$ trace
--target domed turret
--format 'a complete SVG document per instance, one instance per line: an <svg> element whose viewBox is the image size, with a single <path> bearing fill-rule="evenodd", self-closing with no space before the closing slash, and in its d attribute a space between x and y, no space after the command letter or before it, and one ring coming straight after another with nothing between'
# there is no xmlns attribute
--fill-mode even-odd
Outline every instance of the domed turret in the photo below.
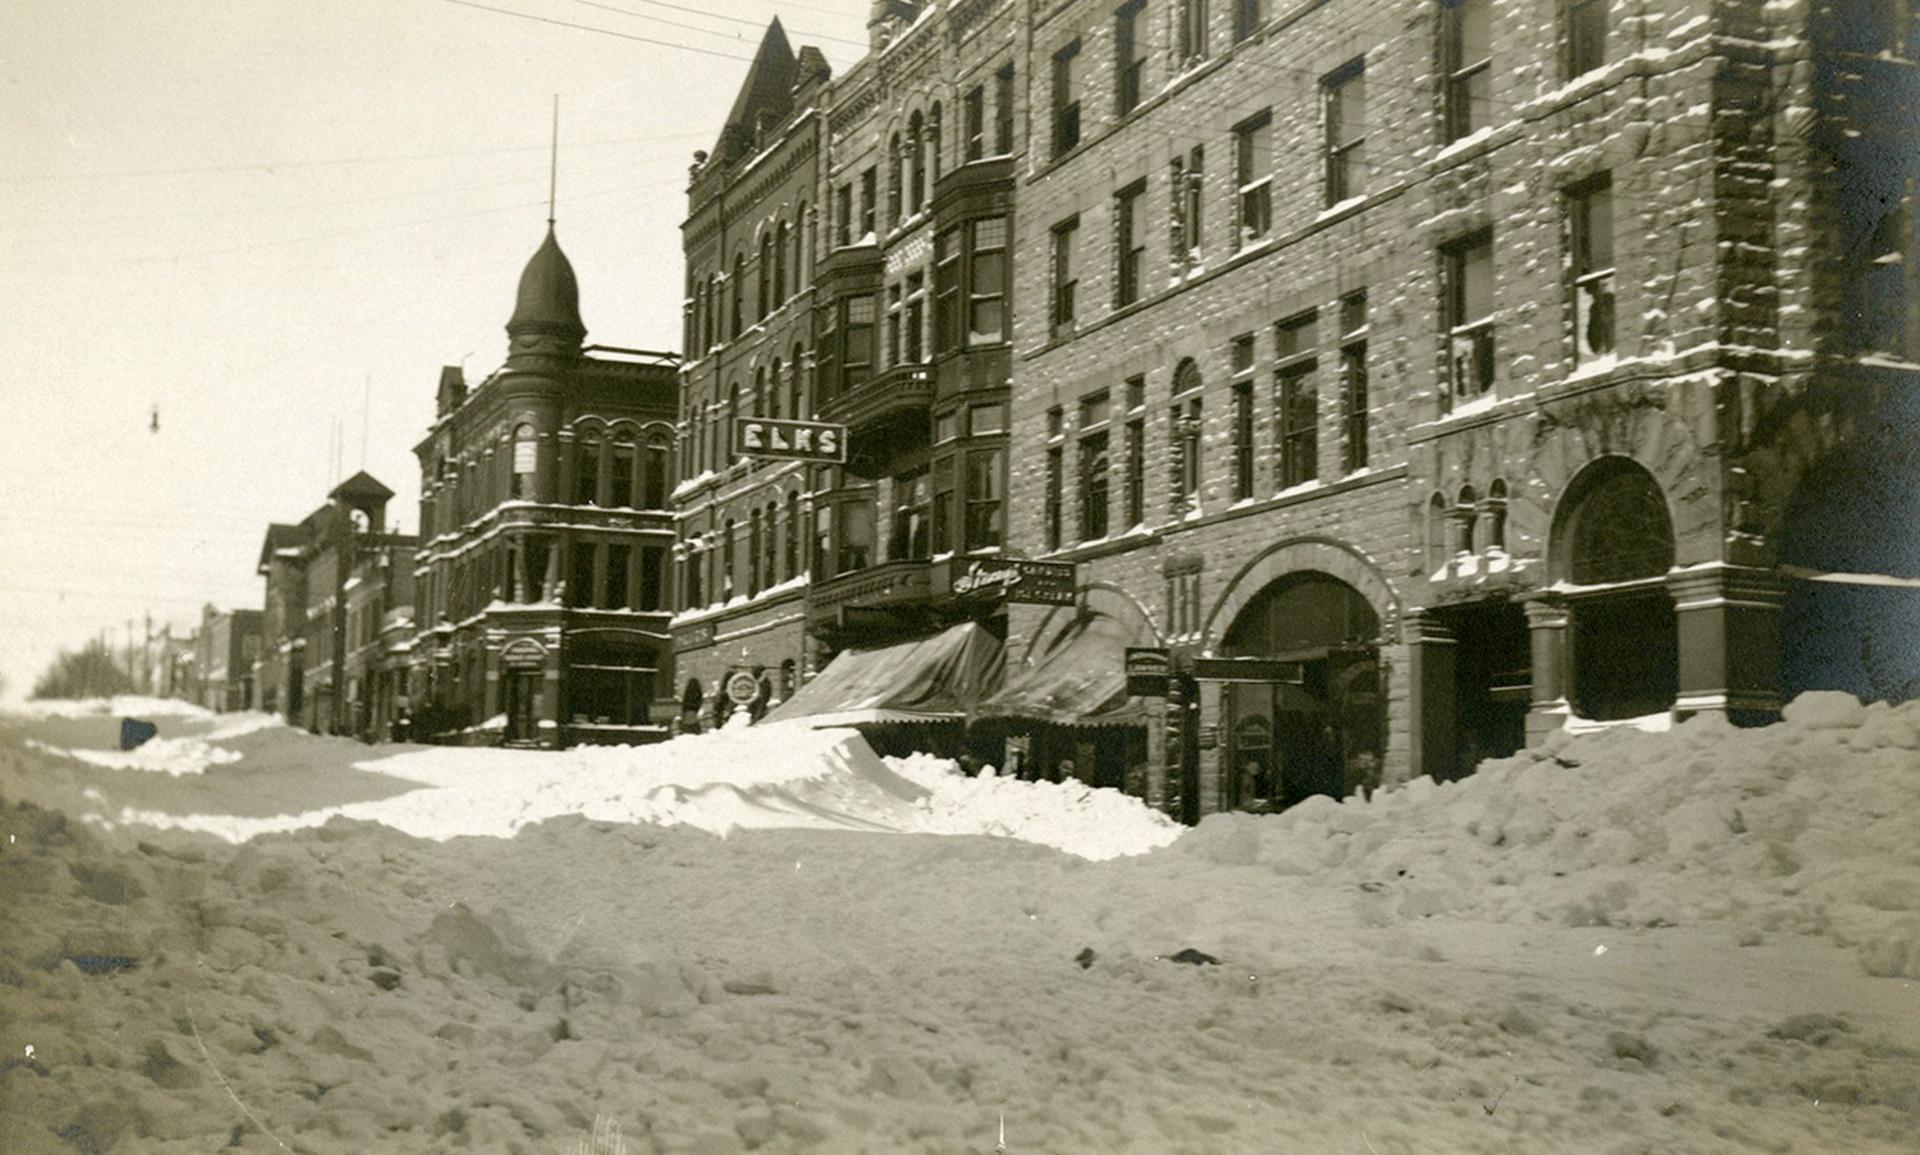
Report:
<svg viewBox="0 0 1920 1155"><path fill-rule="evenodd" d="M556 338L577 351L587 332L580 315L578 282L570 262L560 247L551 225L545 240L526 265L520 278L515 309L505 328L516 349L524 338Z"/></svg>

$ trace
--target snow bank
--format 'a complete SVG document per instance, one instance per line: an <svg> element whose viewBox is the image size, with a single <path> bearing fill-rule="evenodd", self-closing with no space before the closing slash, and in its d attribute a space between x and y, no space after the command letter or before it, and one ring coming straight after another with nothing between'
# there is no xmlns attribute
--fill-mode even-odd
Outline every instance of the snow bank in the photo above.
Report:
<svg viewBox="0 0 1920 1155"><path fill-rule="evenodd" d="M1276 816L1216 815L1178 842L1176 851L1216 863L1263 865L1282 875L1332 874L1358 886L1363 916L1380 926L1447 912L1500 921L1545 921L1571 926L1655 927L1721 922L1746 941L1771 932L1812 933L1857 949L1869 974L1920 976L1920 858L1914 854L1915 815L1920 813L1920 703L1864 705L1844 693L1805 694L1787 707L1783 723L1762 729L1736 729L1716 715L1701 715L1662 734L1625 728L1585 735L1557 734L1537 748L1484 764L1468 780L1437 784L1426 778L1367 800L1318 798Z"/></svg>
<svg viewBox="0 0 1920 1155"><path fill-rule="evenodd" d="M56 747L35 739L26 739L27 746L59 756L110 769L133 770L164 773L174 776L200 775L211 765L238 762L244 757L240 752L213 745L202 737L163 737L151 739L131 751Z"/></svg>
<svg viewBox="0 0 1920 1155"><path fill-rule="evenodd" d="M1145 853L1174 842L1186 829L1133 797L1115 790L1089 787L1081 783L1033 782L995 776L991 767L969 779L953 762L923 754L904 758L885 758L890 769L929 792L917 805L921 831L943 834L973 834L1012 838L1047 845L1095 861Z"/></svg>
<svg viewBox="0 0 1920 1155"><path fill-rule="evenodd" d="M180 815L130 807L89 819L107 827L134 824L211 833L231 841L321 825L335 816L382 823L415 836L438 840L468 835L509 837L526 824L569 814L607 821L685 825L721 835L740 829L803 828L1007 837L1047 845L1094 860L1146 852L1174 840L1182 828L1117 791L962 775L952 762L933 758L880 759L855 729L816 729L803 721L726 728L643 747L577 747L559 752L448 747L417 750L362 763L357 767L417 783L423 788L392 797L260 818L210 813ZM243 755L208 742L244 734L272 723L241 717L201 738L157 739L135 751L55 750L100 765L198 773L210 764L238 761Z"/></svg>

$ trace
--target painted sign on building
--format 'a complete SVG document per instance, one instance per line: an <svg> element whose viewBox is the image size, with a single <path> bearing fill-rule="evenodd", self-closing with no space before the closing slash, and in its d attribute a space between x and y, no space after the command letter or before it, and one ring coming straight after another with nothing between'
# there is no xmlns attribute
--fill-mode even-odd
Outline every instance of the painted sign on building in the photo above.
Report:
<svg viewBox="0 0 1920 1155"><path fill-rule="evenodd" d="M1163 697L1167 695L1171 668L1171 652L1163 647L1127 647L1124 659L1128 693L1134 695Z"/></svg>
<svg viewBox="0 0 1920 1155"><path fill-rule="evenodd" d="M845 463L846 459L846 426L820 422L750 418L734 420L732 427L732 453L736 457Z"/></svg>
<svg viewBox="0 0 1920 1155"><path fill-rule="evenodd" d="M957 569L951 581L951 591L956 597L971 599L1001 598L1010 603L1057 605L1074 605L1077 585L1076 568L1072 563L1043 562L1001 558L963 558L956 561Z"/></svg>

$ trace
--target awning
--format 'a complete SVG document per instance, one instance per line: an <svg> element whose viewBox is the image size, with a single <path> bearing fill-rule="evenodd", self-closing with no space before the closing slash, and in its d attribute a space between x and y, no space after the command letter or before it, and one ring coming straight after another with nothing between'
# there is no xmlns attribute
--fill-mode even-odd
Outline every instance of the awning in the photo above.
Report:
<svg viewBox="0 0 1920 1155"><path fill-rule="evenodd" d="M1002 642L978 625L965 622L925 639L866 650L849 649L834 658L817 676L765 717L767 721L812 718L817 726L963 720L1000 682L1003 670Z"/></svg>
<svg viewBox="0 0 1920 1155"><path fill-rule="evenodd" d="M1146 643L1118 620L1106 614L1089 613L1066 626L1050 650L1028 668L1011 676L1006 687L979 705L977 717L1022 718L1070 726L1146 725L1148 714L1145 701L1126 692L1125 648Z"/></svg>

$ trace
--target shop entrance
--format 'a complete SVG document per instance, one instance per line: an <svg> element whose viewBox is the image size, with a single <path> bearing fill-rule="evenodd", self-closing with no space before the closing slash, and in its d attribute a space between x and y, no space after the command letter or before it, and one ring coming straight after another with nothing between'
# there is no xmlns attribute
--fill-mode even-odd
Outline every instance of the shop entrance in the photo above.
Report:
<svg viewBox="0 0 1920 1155"><path fill-rule="evenodd" d="M1433 769L1433 777L1462 778L1472 773L1481 760L1511 756L1526 744L1525 728L1532 690L1530 642L1524 611L1511 601L1493 601L1430 609L1429 613L1450 630L1455 642L1454 704L1457 741L1450 762Z"/></svg>
<svg viewBox="0 0 1920 1155"><path fill-rule="evenodd" d="M539 711L538 705L543 671L538 667L525 668L509 668L504 675L504 710L506 717L505 739L510 742L527 742L537 739Z"/></svg>
<svg viewBox="0 0 1920 1155"><path fill-rule="evenodd" d="M1340 798L1358 788L1378 786L1385 731L1378 648L1379 618L1365 598L1345 583L1322 573L1303 573L1278 580L1253 598L1224 637L1220 650L1226 657L1267 659L1264 680L1229 681L1222 688L1221 742L1224 802L1231 808L1265 811L1282 810L1319 793Z"/></svg>

